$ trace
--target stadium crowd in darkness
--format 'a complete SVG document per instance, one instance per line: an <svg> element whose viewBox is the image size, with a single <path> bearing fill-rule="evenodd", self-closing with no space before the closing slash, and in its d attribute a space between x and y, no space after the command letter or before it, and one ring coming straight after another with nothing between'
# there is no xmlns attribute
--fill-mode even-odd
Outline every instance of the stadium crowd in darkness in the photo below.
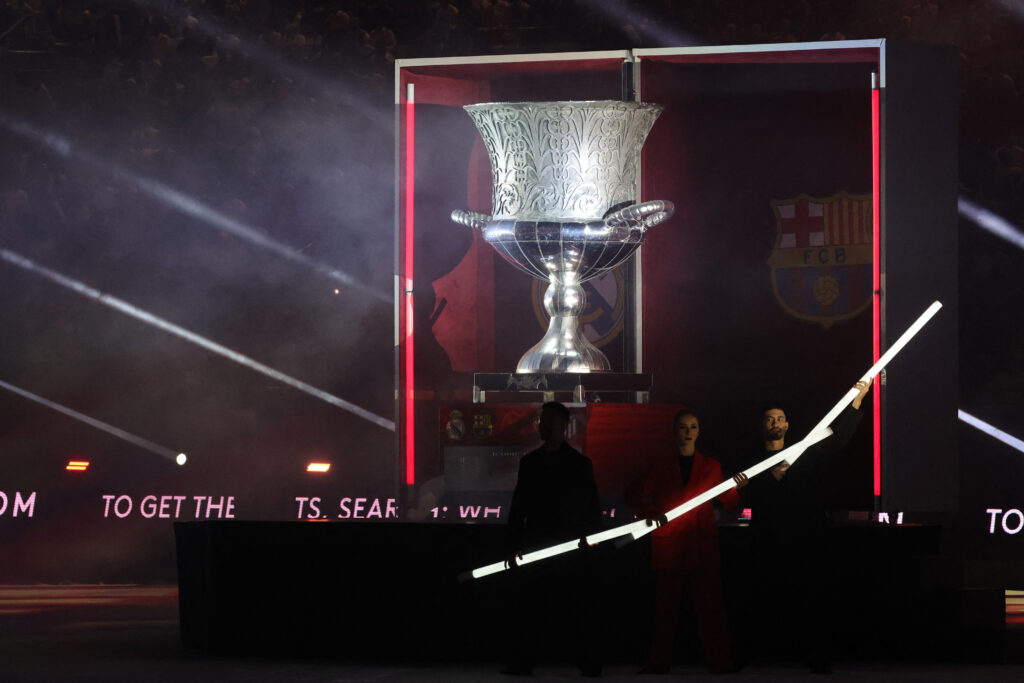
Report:
<svg viewBox="0 0 1024 683"><path fill-rule="evenodd" d="M283 62L335 79L376 84L381 97L388 97L395 59L495 53L657 47L668 35L709 45L855 39L883 37L955 44L961 57L963 184L1002 211L1021 216L1024 149L1022 134L1024 63L1020 49L1023 17L1012 15L1009 3L902 0L750 3L739 0L707 0L685 3L657 0L592 3L570 0L430 0L414 3L391 3L380 0L350 0L346 2L247 0L5 0L0 8L0 40L6 80L16 79L22 86L19 93L52 107L74 112L74 102L93 101L100 93L112 109L144 105L164 135L170 123L190 134L201 129L194 117L212 114L206 109L226 94L236 110L257 104L267 106L289 97L297 80L285 69L272 68ZM140 150L160 148L149 140L140 140ZM217 118L230 119L233 111L222 111Z"/></svg>
<svg viewBox="0 0 1024 683"><path fill-rule="evenodd" d="M295 149L316 150L320 133L364 102L389 121L394 59L474 54L618 49L692 43L731 44L879 38L894 38L957 45L960 64L960 191L1020 225L1024 222L1024 45L1023 16L1008 2L976 0L851 0L751 2L744 0L618 0L610 3L575 0L425 0L421 2L294 0L4 0L0 5L0 68L4 116L24 116L38 125L76 131L85 149L109 150L112 160L139 173L157 176L240 220L259 215L261 227L273 233L276 223L302 226L306 178L293 177L295 164L280 163L292 154L266 126L268 112L287 111L292 122L286 139ZM43 154L29 146L4 144L0 164L0 238L8 239L14 217L40 225L85 223L102 230L105 215L147 215L154 210L145 200L86 169L52 176ZM968 297L973 281L1015 280L1008 261L973 255L960 269ZM381 159L378 136L353 136L346 141L348 172L358 179L361 159ZM195 174L189 160L199 150L217 174ZM331 217L305 216L309 225ZM1006 348L1024 348L1024 338Z"/></svg>

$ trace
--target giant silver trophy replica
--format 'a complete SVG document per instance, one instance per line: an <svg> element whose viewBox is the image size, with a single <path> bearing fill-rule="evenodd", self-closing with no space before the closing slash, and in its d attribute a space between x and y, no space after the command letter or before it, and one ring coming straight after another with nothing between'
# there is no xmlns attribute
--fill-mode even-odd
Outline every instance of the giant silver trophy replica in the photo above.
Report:
<svg viewBox="0 0 1024 683"><path fill-rule="evenodd" d="M550 282L543 300L551 321L545 337L521 358L516 369L520 373L589 373L610 371L609 360L580 332L578 317L586 305L582 283L622 264L643 241L647 230L670 217L675 209L669 201L649 201L637 205L637 176L642 145L663 107L657 105L617 101L486 103L465 106L483 138L491 164L493 187L493 216L465 211L452 211L453 221L479 230L506 260L527 273Z"/></svg>

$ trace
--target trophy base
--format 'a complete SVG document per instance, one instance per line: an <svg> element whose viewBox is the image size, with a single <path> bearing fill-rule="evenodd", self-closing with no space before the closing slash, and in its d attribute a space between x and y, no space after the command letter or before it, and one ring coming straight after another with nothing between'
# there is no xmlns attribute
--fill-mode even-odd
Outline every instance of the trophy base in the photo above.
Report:
<svg viewBox="0 0 1024 683"><path fill-rule="evenodd" d="M553 401L557 400L574 403L611 402L648 403L653 381L652 375L648 374L602 372L598 373L544 372L525 373L474 373L473 403L484 403L491 400Z"/></svg>
<svg viewBox="0 0 1024 683"><path fill-rule="evenodd" d="M606 373L612 368L605 354L592 346L585 338L579 337L586 345L580 344L574 348L572 353L550 351L548 346L543 342L526 353L518 362L516 370L517 374L560 373L582 374L591 373Z"/></svg>

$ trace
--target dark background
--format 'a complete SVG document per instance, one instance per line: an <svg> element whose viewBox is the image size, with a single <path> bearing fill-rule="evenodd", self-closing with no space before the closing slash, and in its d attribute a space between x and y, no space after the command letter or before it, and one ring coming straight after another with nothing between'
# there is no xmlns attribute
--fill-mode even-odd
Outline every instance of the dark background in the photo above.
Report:
<svg viewBox="0 0 1024 683"><path fill-rule="evenodd" d="M393 420L394 58L895 37L956 45L960 66L960 195L1024 226L1023 11L1010 2L517 2L237 2L52 2L38 0L0 4L0 247L180 326L386 419ZM0 391L0 489L12 501L0 518L3 581L174 580L171 520L103 517L103 495L189 495L236 496L236 518L293 519L296 495L390 497L396 476L393 432L4 261L0 263L0 379L191 458L184 467L8 391ZM1024 436L1021 406L1024 389L1024 251L964 219L960 222L960 407L1019 437ZM988 534L987 508L1020 508L1024 455L968 427L961 426L961 517L965 552L981 557L1020 557L1024 535ZM15 493L37 492L33 517L12 515ZM333 461L331 473L315 480L303 468L313 458ZM239 235L241 230L276 241L277 252ZM65 472L68 459L91 460L86 473Z"/></svg>

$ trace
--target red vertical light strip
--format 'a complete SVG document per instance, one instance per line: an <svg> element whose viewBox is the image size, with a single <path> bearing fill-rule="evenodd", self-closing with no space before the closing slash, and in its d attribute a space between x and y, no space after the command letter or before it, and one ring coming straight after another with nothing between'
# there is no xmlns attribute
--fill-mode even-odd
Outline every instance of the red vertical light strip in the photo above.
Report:
<svg viewBox="0 0 1024 683"><path fill-rule="evenodd" d="M872 285L872 312L873 316L872 329L873 348L872 353L873 362L877 362L880 357L880 297L881 293L880 270L880 93L877 76L873 76L874 81L871 94L872 126ZM877 497L881 495L881 413L880 380L877 375L873 382L873 494Z"/></svg>
<svg viewBox="0 0 1024 683"><path fill-rule="evenodd" d="M414 420L415 416L414 393L414 318L413 297L414 235L415 153L415 110L414 87L411 83L406 88L404 165L405 169L404 222L404 255L402 285L405 299L404 385L405 478L407 486L415 483L415 439Z"/></svg>

